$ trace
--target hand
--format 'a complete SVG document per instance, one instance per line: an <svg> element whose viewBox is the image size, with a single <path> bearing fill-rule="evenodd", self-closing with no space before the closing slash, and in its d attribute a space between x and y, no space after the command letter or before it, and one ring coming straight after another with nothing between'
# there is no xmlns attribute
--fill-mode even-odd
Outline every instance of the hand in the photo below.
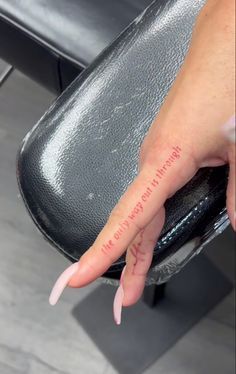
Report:
<svg viewBox="0 0 236 374"><path fill-rule="evenodd" d="M209 0L201 12L194 29L191 45L183 65L159 113L144 140L140 150L139 167L139 173L135 179L129 186L111 213L105 226L91 247L81 258L79 262L69 267L57 281L50 298L51 304L55 304L66 285L73 287L83 287L99 277L126 251L126 266L121 278L121 284L117 292L114 303L114 311L116 322L120 324L121 307L133 304L140 298L144 288L146 275L150 266L154 249L165 220L165 202L191 179L201 167L212 166L218 166L230 163L230 173L227 194L227 209L232 224L235 230L235 146L223 134L222 125L232 119L234 107L234 1L230 0L223 1Z"/></svg>

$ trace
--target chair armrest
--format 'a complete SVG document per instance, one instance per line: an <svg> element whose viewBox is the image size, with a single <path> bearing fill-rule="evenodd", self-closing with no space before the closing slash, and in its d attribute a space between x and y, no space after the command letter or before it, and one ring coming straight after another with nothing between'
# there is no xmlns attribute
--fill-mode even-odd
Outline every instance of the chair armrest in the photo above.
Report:
<svg viewBox="0 0 236 374"><path fill-rule="evenodd" d="M163 101L182 63L188 47L194 21L204 1L194 0L165 0L153 2L73 83L57 100L24 140L19 153L17 170L19 186L25 203L33 219L40 230L49 241L71 261L76 261L90 247L105 224L110 212L137 173L137 164L140 145ZM152 266L170 258L189 240L195 237L205 237L205 227L211 229L215 219L225 209L225 194L227 179L227 167L201 169L193 179L166 203L166 222L155 248ZM124 256L111 266L105 276L116 278L124 265Z"/></svg>

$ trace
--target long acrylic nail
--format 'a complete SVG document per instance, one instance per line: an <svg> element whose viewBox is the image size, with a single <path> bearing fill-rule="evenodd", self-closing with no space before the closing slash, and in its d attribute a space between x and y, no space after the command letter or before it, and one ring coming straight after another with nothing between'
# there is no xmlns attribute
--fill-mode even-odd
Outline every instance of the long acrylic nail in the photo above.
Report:
<svg viewBox="0 0 236 374"><path fill-rule="evenodd" d="M222 129L224 133L226 138L233 143L235 143L236 142L235 125L235 115L231 117L228 122L223 125Z"/></svg>
<svg viewBox="0 0 236 374"><path fill-rule="evenodd" d="M60 275L55 284L52 290L50 295L49 300L50 305L54 306L58 301L61 295L68 284L70 280L77 271L78 271L79 267L79 262L76 262L70 266Z"/></svg>
<svg viewBox="0 0 236 374"><path fill-rule="evenodd" d="M120 279L120 285L117 290L114 298L113 307L113 311L114 319L117 325L120 325L121 323L121 318L122 308L124 296L123 279L125 271L126 266L125 266L122 271Z"/></svg>
<svg viewBox="0 0 236 374"><path fill-rule="evenodd" d="M113 309L114 319L117 325L120 325L121 323L121 319L122 307L124 296L124 290L122 285L120 285L117 290L115 296L113 305Z"/></svg>

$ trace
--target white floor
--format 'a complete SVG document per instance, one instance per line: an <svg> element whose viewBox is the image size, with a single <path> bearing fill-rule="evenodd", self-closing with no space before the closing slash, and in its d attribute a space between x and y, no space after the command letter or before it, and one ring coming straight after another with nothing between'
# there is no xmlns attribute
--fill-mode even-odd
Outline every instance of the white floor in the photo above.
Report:
<svg viewBox="0 0 236 374"><path fill-rule="evenodd" d="M0 374L115 374L115 370L71 314L71 309L98 285L96 283L84 289L76 290L67 290L57 308L50 308L47 301L50 289L57 276L66 266L66 260L51 248L37 231L27 214L18 193L15 175L15 158L21 139L42 115L54 98L54 96L20 73L15 71L0 90ZM234 351L234 316L235 308L233 291L225 300L204 318L151 367L144 373L154 374L234 374ZM209 256L233 282L234 280L234 254L232 230L228 229L226 233L212 243L208 250ZM0 74L4 67L4 63L0 61Z"/></svg>

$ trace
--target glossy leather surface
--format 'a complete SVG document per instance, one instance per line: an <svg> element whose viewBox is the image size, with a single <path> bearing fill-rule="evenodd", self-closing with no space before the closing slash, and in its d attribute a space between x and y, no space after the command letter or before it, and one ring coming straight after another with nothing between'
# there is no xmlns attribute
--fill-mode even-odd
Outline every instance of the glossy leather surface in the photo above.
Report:
<svg viewBox="0 0 236 374"><path fill-rule="evenodd" d="M140 145L163 101L179 69L187 50L194 21L204 1L194 0L166 0L161 2L154 2L95 62L66 90L24 140L18 158L18 180L23 198L31 215L38 227L52 244L74 262L89 248L104 225L110 212L137 173L138 154ZM221 167L201 170L189 183L166 203L167 219L161 236L155 248L153 266L162 258L177 250L191 238L202 234L205 225L209 226L225 205L225 193L227 178L227 168ZM108 277L116 277L124 263L124 258L120 258L108 271Z"/></svg>
<svg viewBox="0 0 236 374"><path fill-rule="evenodd" d="M151 0L77 0L0 0L0 16L4 17L11 23L15 24L19 30L21 30L31 38L38 40L40 44L47 46L49 50L53 51L57 54L65 57L82 67L89 65L100 52L111 43L111 42L135 17L151 3Z"/></svg>

